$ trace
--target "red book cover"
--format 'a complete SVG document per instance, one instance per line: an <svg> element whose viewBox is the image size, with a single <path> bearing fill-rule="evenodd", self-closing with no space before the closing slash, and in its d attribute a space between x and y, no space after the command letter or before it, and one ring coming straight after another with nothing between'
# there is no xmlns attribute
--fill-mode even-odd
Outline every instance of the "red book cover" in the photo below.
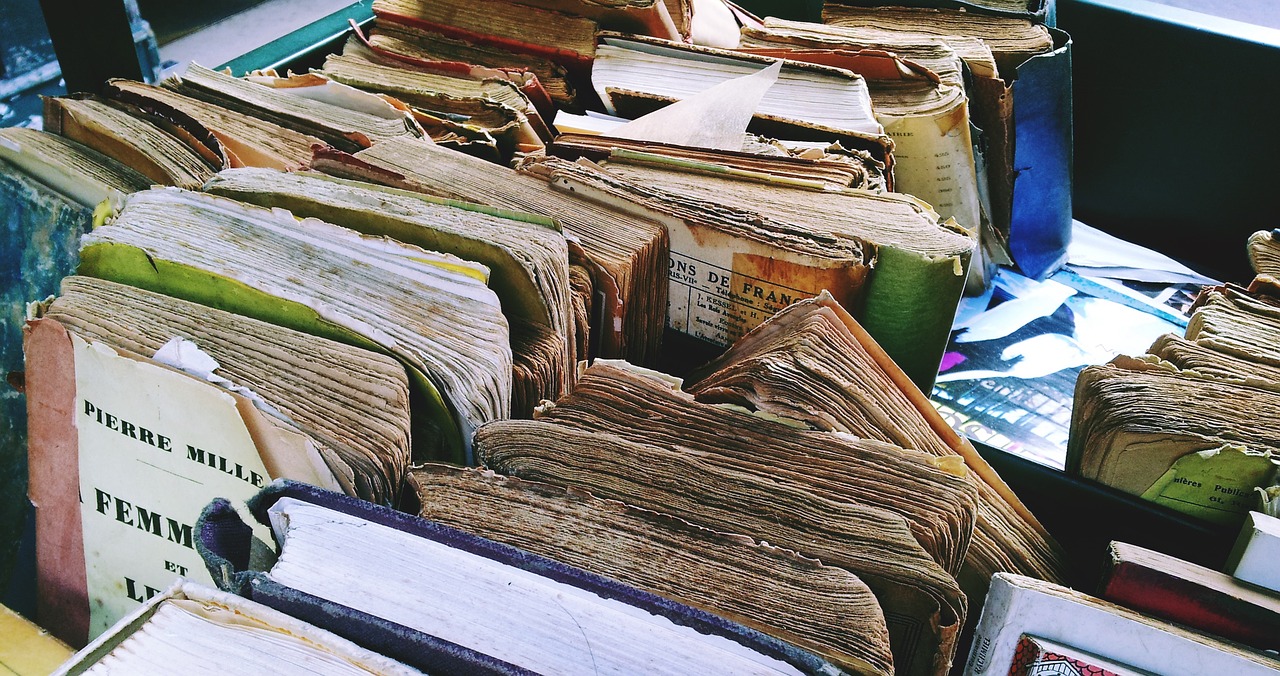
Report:
<svg viewBox="0 0 1280 676"><path fill-rule="evenodd" d="M1165 554L1122 542L1112 542L1109 551L1107 569L1104 573L1098 595L1107 600L1143 613L1232 640L1260 650L1280 650L1280 596L1240 582L1228 575Z"/></svg>

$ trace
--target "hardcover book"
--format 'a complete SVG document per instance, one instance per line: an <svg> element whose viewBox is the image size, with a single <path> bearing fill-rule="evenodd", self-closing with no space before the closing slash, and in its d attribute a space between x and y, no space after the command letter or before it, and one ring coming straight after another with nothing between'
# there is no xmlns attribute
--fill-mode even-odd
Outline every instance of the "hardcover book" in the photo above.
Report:
<svg viewBox="0 0 1280 676"><path fill-rule="evenodd" d="M1248 649L1216 637L1153 618L1065 587L1020 576L1001 573L994 577L979 620L965 674L1010 674L1021 637L1026 634L1079 649L1143 672L1166 674L1273 674L1280 666L1280 661L1273 655Z"/></svg>
<svg viewBox="0 0 1280 676"><path fill-rule="evenodd" d="M246 562L248 528L223 500L211 503L200 520L200 539L210 567L220 584L428 671L585 674L602 672L675 671L694 673L830 673L834 667L813 654L723 618L636 589L622 583L430 521L296 483L277 482L263 491L251 506L255 516L272 527L280 552L274 563L255 572Z"/></svg>
<svg viewBox="0 0 1280 676"><path fill-rule="evenodd" d="M290 477L384 502L395 501L408 460L408 385L402 367L389 358L204 307L100 280L68 277L59 299L34 307L26 333L26 385L29 397L30 497L36 507L39 616L59 638L81 646L168 584L175 573L209 581L196 554L191 529L204 503L217 495L244 501L274 477Z"/></svg>
<svg viewBox="0 0 1280 676"><path fill-rule="evenodd" d="M1152 550L1122 542L1112 542L1108 549L1098 593L1101 598L1143 613L1247 645L1257 649L1275 651L1280 648L1280 598L1237 580L1229 575Z"/></svg>
<svg viewBox="0 0 1280 676"><path fill-rule="evenodd" d="M57 676L77 676L81 674L159 674L207 672L234 675L262 674L264 670L288 676L309 674L415 676L422 672L363 648L336 635L262 605L181 578L121 620L53 672Z"/></svg>

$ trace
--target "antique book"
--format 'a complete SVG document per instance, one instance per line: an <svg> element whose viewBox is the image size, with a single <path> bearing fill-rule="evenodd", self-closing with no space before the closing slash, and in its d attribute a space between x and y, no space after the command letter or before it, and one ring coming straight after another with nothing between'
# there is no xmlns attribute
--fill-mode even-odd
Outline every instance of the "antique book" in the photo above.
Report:
<svg viewBox="0 0 1280 676"><path fill-rule="evenodd" d="M381 504L396 504L409 460L409 384L403 367L391 357L138 288L90 277L70 276L63 279L59 296L41 306L41 318L54 320L84 340L139 355L180 354L181 360L163 362L225 386L250 391L259 409L309 436L344 492ZM200 360L197 349L214 361ZM171 343L176 339L183 341L176 349Z"/></svg>
<svg viewBox="0 0 1280 676"><path fill-rule="evenodd" d="M1280 598L1235 579L1230 575L1139 546L1113 540L1109 547L1097 595L1106 600L1142 613L1212 634L1262 650L1280 650Z"/></svg>
<svg viewBox="0 0 1280 676"><path fill-rule="evenodd" d="M788 304L784 301L760 303L774 293L773 284L788 298L811 297L826 289L845 305L922 391L929 392L943 355L975 245L974 240L951 219L944 219L914 198L894 193L872 194L861 190L797 184L786 180L743 180L726 172L701 172L683 162L616 154L602 164L607 173L659 195L674 195L712 205L740 209L759 222L772 222L794 239L806 235L816 239L852 240L863 244L872 263L862 294L853 301L846 290L815 274L806 279L803 268L785 271L778 264L787 252L787 239L775 239L773 269L762 265L754 276L743 254L766 255L737 243L713 245L695 231L686 236L671 228L673 258L701 262L703 270L686 276L678 265L672 269L668 323L678 329L677 312L691 316L685 331L728 314L720 306L721 301L758 311L757 316L718 334L701 330L701 337L724 347ZM732 280L716 287L715 276ZM680 295L691 296L683 305ZM759 278L748 285L749 275Z"/></svg>
<svg viewBox="0 0 1280 676"><path fill-rule="evenodd" d="M419 499L418 513L424 518L580 568L741 623L811 651L852 673L888 673L893 671L887 632L879 605L866 585L850 572L739 534L731 536L689 524L679 519L593 496L588 492L496 475L488 471L429 464L415 467L409 480Z"/></svg>
<svg viewBox="0 0 1280 676"><path fill-rule="evenodd" d="M1280 668L1280 661L1274 656L1154 618L1062 586L1017 575L1001 573L995 576L983 607L965 672L976 676L1009 674L1020 638L1025 634L1073 647L1142 672L1200 674L1271 674Z"/></svg>
<svg viewBox="0 0 1280 676"><path fill-rule="evenodd" d="M856 308L863 305L876 250L857 235L825 227L816 230L722 202L722 194L709 199L654 187L615 174L589 161L570 162L556 158L529 159L522 168L545 178L555 189L572 193L607 208L637 213L665 224L671 244L671 259L668 269L669 290L665 321L668 329L685 337L689 349L703 352L724 347L777 310L814 290L828 289L842 302Z"/></svg>
<svg viewBox="0 0 1280 676"><path fill-rule="evenodd" d="M1158 337L1147 352L1185 371L1193 371L1220 381L1231 382L1267 389L1280 390L1280 365L1265 364L1251 359L1230 354L1200 340L1191 341L1175 334L1167 334Z"/></svg>
<svg viewBox="0 0 1280 676"><path fill-rule="evenodd" d="M1184 334L1186 339L1231 356L1258 363L1264 367L1280 367L1280 305L1262 293L1256 293L1231 285L1205 288L1196 299Z"/></svg>
<svg viewBox="0 0 1280 676"><path fill-rule="evenodd" d="M226 198L172 189L136 192L113 219L84 238L79 273L135 285L391 355L407 366L412 387L414 456L420 458L467 460L471 430L483 421L508 417L511 405L512 359L508 324L495 293L487 285L489 268L451 255L432 252L383 237L371 237L315 219L298 219L288 212L252 206Z"/></svg>
<svg viewBox="0 0 1280 676"><path fill-rule="evenodd" d="M588 70L595 55L595 34L599 27L595 20L538 7L522 6L503 0L473 0L465 3L418 0L374 0L373 11L379 23L403 24L481 45L490 46L546 58L580 73Z"/></svg>
<svg viewBox="0 0 1280 676"><path fill-rule="evenodd" d="M323 142L318 138L272 122L254 114L237 111L198 99L183 95L166 88L122 79L112 79L107 82L105 89L106 96L167 117L186 117L194 120L209 130L224 145L231 167L254 166L290 171L305 168L310 162L312 145Z"/></svg>
<svg viewBox="0 0 1280 676"><path fill-rule="evenodd" d="M601 33L592 72L592 84L609 113L632 120L679 100L687 99L715 85L760 71L779 59L622 34ZM891 142L874 116L865 79L847 70L785 60L776 82L764 95L747 130L781 139L839 141L848 147L870 151L875 159L891 164Z"/></svg>
<svg viewBox="0 0 1280 676"><path fill-rule="evenodd" d="M77 653L53 673L59 676L124 673L134 674L211 673L246 676L266 672L283 675L324 674L362 676L374 673L392 676L416 676L422 672L361 647L334 634L258 603L180 578L162 594L158 594Z"/></svg>
<svg viewBox="0 0 1280 676"><path fill-rule="evenodd" d="M44 129L89 147L128 166L157 184L191 188L197 187L218 170L227 166L225 157L216 139L202 138L190 131L191 127L184 128L125 104L85 95L65 97L47 97L44 101Z"/></svg>
<svg viewBox="0 0 1280 676"><path fill-rule="evenodd" d="M724 532L740 533L855 572L879 598L887 622L895 669L903 673L944 673L967 605L951 574L963 561L976 498L958 463L937 463L935 458L889 445L799 429L785 420L695 401L670 380L620 363L597 362L582 375L573 393L544 407L535 421L512 421L482 426L475 439L478 461L498 472L583 490Z"/></svg>
<svg viewBox="0 0 1280 676"><path fill-rule="evenodd" d="M337 84L315 74L282 78L263 75L246 78L237 78L192 63L182 75L166 79L161 86L181 94L264 120L315 137L336 148L353 152L377 141L402 136L421 137L424 133L407 111L377 97Z"/></svg>
<svg viewBox="0 0 1280 676"><path fill-rule="evenodd" d="M570 278L568 242L554 221L524 213L508 212L367 183L359 183L312 172L288 173L247 169L221 172L203 187L205 191L260 206L285 208L296 216L317 218L370 235L389 237L424 249L454 254L489 267L491 285L512 328L512 345L516 374L513 384L512 414L527 418L542 399L555 399L570 388L576 363L589 355L578 352ZM519 336L541 337L550 359L541 358L517 342Z"/></svg>
<svg viewBox="0 0 1280 676"><path fill-rule="evenodd" d="M17 517L29 509L26 498L27 404L19 374L23 371L22 328L25 305L33 299L44 298L57 291L60 278L73 272L77 264L79 237L92 227L94 206L136 183L149 184L142 176L113 161L98 168L94 158L99 155L81 145L44 132L9 128L0 130L0 212L4 226L0 230L0 266L8 280L0 288L0 372L11 375L0 399L0 452L5 470L0 472L0 508L14 517L0 521L0 541L15 547L24 537L25 519ZM11 158L22 164L10 164Z"/></svg>
<svg viewBox="0 0 1280 676"><path fill-rule="evenodd" d="M36 508L36 547L40 616L60 638L82 646L180 573L211 583L194 549L190 529L204 503L218 495L245 500L273 477L292 477L388 504L396 501L409 459L409 391L403 367L388 357L142 290L91 278L67 277L57 300L31 308L25 343L31 445L29 493Z"/></svg>
<svg viewBox="0 0 1280 676"><path fill-rule="evenodd" d="M86 207L91 209L113 196L121 196L150 187L151 180L130 167L87 146L52 133L20 127L0 128L0 159L31 178ZM10 176L19 173L6 171Z"/></svg>
<svg viewBox="0 0 1280 676"><path fill-rule="evenodd" d="M515 52L498 47L447 36L441 33L393 21L381 20L375 23L368 39L370 47L379 53L395 58L406 58L421 62L452 63L503 71L510 78L514 72L522 78L535 77L538 85L555 105L575 107L575 90L564 67L546 58Z"/></svg>
<svg viewBox="0 0 1280 676"><path fill-rule="evenodd" d="M792 154L772 145L745 146L743 151L720 150L611 136L608 132L596 134L562 132L547 149L548 154L571 160L583 157L599 163L613 156L626 157L635 163L675 163L686 170L698 173L708 173L764 182L777 179L812 187L829 186L883 192L885 188L884 166L866 154L839 154L822 150Z"/></svg>
<svg viewBox="0 0 1280 676"><path fill-rule="evenodd" d="M258 520L271 526L280 555L258 569L239 556L247 545L245 525L225 501L211 503L200 520L200 533L209 564L225 587L309 621L432 673L531 673L581 674L650 672L831 674L835 667L813 654L732 621L579 569L435 522L296 483L277 482L263 491L250 507Z"/></svg>
<svg viewBox="0 0 1280 676"><path fill-rule="evenodd" d="M978 39L990 50L999 72L992 74L976 72L970 95L973 122L982 130L988 148L986 158L992 224L1007 242L1012 259L1024 273L1039 280L1064 264L1071 230L1071 161L1070 36L1030 19L951 9L907 7L856 7L829 3L823 9L823 21L852 35L870 37L886 34L941 38L967 59L956 38Z"/></svg>
<svg viewBox="0 0 1280 676"><path fill-rule="evenodd" d="M1259 231L1254 233L1249 237L1247 245L1247 252L1250 264L1256 274L1280 277L1280 245L1277 241L1276 231Z"/></svg>
<svg viewBox="0 0 1280 676"><path fill-rule="evenodd" d="M658 355L667 303L667 287L662 282L670 262L667 229L650 214L596 204L537 177L495 165L458 152L406 140L386 141L352 156L333 152L318 153L312 165L316 170L339 177L361 180L555 219L563 227L570 244L571 259L589 271L594 293L592 354L613 358L624 357L638 363L651 363Z"/></svg>
<svg viewBox="0 0 1280 676"><path fill-rule="evenodd" d="M863 34L821 24L784 21L770 18L758 25L743 25L740 51L841 66L866 77L876 116L894 142L894 190L911 194L930 204L942 217L952 217L982 241L977 265L970 272L973 287L982 287L994 271L990 269L998 262L1008 262L1003 246L991 224L985 174L980 175L979 166L984 166L985 144L971 131L973 102L968 93L963 67L968 64L970 79L994 77L995 65L985 44L977 46L987 58L975 57L963 62L956 48L937 38L911 38L890 34Z"/></svg>
<svg viewBox="0 0 1280 676"><path fill-rule="evenodd" d="M815 299L798 302L767 321L718 358L688 374L683 387L702 402L733 404L799 421L815 429L882 441L964 463L978 494L976 527L965 561L956 578L969 596L980 599L993 572L1016 572L1054 581L1063 579L1064 565L1059 547L1029 511L971 445L948 426L926 398L860 324L826 293Z"/></svg>
<svg viewBox="0 0 1280 676"><path fill-rule="evenodd" d="M1230 284L1203 288L1194 303L1184 336L1161 335L1143 356L1119 356L1106 365L1085 368L1077 379L1066 470L1209 521L1236 527L1258 504L1255 488L1270 486L1276 473L1277 444L1268 426L1256 424L1280 403L1280 353L1274 346L1280 335L1280 305L1269 277L1259 276L1247 289Z"/></svg>
<svg viewBox="0 0 1280 676"><path fill-rule="evenodd" d="M1253 487L1269 485L1277 469L1270 456L1279 452L1272 429L1256 423L1280 414L1280 392L1178 368L1153 356L1138 358L1119 356L1106 365L1086 367L1077 379L1066 462L1068 472L1215 522L1237 527L1248 511L1257 507Z"/></svg>
<svg viewBox="0 0 1280 676"><path fill-rule="evenodd" d="M453 130L459 124L484 132L495 144L503 163L516 153L528 153L542 149L551 136L546 122L522 90L508 79L433 72L408 63L380 56L353 36L347 42L341 54L328 55L319 73L337 82L363 90L392 96L409 106L421 125L430 133L429 124L438 129ZM453 122L448 126L433 123Z"/></svg>

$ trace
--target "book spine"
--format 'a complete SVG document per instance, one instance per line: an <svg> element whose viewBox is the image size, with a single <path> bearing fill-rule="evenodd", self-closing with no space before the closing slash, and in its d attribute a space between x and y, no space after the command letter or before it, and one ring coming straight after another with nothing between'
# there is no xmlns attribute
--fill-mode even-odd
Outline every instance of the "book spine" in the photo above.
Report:
<svg viewBox="0 0 1280 676"><path fill-rule="evenodd" d="M1102 598L1152 616L1201 630L1263 650L1280 650L1280 614L1226 593L1164 571L1134 562L1111 559L1098 592Z"/></svg>

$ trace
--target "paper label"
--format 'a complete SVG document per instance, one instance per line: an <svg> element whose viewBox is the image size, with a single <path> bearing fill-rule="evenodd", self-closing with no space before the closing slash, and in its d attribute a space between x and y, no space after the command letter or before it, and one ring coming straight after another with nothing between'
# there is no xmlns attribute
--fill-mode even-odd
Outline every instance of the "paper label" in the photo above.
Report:
<svg viewBox="0 0 1280 676"><path fill-rule="evenodd" d="M668 326L674 330L726 347L775 313L796 301L816 296L826 289L846 308L857 307L868 268L859 262L834 260L785 251L777 247L702 227L669 222L671 250L669 274Z"/></svg>
<svg viewBox="0 0 1280 676"><path fill-rule="evenodd" d="M213 581L195 547L195 523L202 509L216 496L241 504L271 480L237 408L235 397L217 387L149 362L121 356L103 344L90 344L72 333L75 367L81 513L90 611L90 641L149 598L169 587L178 575L213 587ZM254 534L270 543L270 531L258 524Z"/></svg>
<svg viewBox="0 0 1280 676"><path fill-rule="evenodd" d="M1270 453L1250 453L1239 447L1227 445L1221 448L1192 453L1179 458L1141 497L1190 515L1220 524L1238 526L1247 512L1257 508L1258 498L1256 487L1269 485L1276 473L1276 464Z"/></svg>
<svg viewBox="0 0 1280 676"><path fill-rule="evenodd" d="M980 223L980 203L972 140L963 98L957 107L945 112L927 116L899 117L879 116L879 120L894 143L894 169L895 191L913 195L930 204L943 219L951 218L971 232L977 233Z"/></svg>

